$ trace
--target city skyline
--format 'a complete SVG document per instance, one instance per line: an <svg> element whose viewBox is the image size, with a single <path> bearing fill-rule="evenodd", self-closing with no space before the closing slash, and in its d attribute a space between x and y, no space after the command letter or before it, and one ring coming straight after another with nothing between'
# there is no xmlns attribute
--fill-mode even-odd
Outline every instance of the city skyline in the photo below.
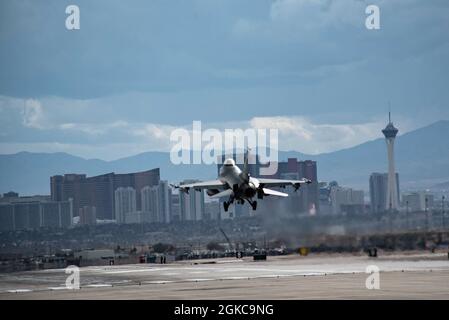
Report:
<svg viewBox="0 0 449 320"><path fill-rule="evenodd" d="M113 173L87 178L85 174L70 174L58 175L50 177L51 187L51 199L56 201L69 200L75 202L75 212L79 211L81 218L87 204L96 212L98 202L102 206L106 205L106 212L102 208L100 216L104 218L114 219L117 223L128 223L127 215L131 215L130 221L137 222L170 222L173 218L172 205L173 201L171 189L166 182L160 180L159 167L144 172L121 174L117 175ZM316 162L311 160L299 161L295 158L288 158L287 162L279 162L277 173L265 177L269 178L310 179L312 185L302 188L301 198L291 193L290 207L275 201L267 201L268 210L281 210L291 214L296 214L300 212L307 212L312 215L320 212L319 207L322 202L326 208L330 205L332 214L337 214L341 211L359 213L365 211L364 192L347 188L342 188L337 185L329 187L328 191L320 190ZM387 126L381 131L384 135L387 143L388 173L371 173L369 180L371 213L376 213L382 210L396 211L401 208L399 185L399 176L395 169L394 158L394 143L398 130L394 126L389 112ZM204 206L204 192L200 193L194 192L190 196L180 191L178 202L179 206L178 213L180 219L193 220L201 220L205 217ZM249 165L248 169L251 176L258 176L261 166L258 155ZM137 201L136 191L142 194L140 210L137 210ZM232 212L241 214L250 211L233 208ZM327 200L321 198L323 192L328 193ZM238 151L234 151L232 157L238 159ZM185 180L183 184L197 182L194 180ZM92 194L86 197L87 188ZM105 217L109 208L111 216ZM219 173L221 165L219 163L217 169ZM141 185L145 179L147 185ZM225 153L220 158L224 159Z"/></svg>
<svg viewBox="0 0 449 320"><path fill-rule="evenodd" d="M13 155L0 155L0 174L4 178L0 180L0 191L4 193L13 190L25 194L44 194L49 193L47 181L48 176L70 172L84 172L91 176L104 174L109 172L124 173L131 171L141 171L156 167L160 167L162 171L162 179L177 183L186 178L193 178L210 179L216 175L215 165L173 165L170 161L170 153L148 152L114 161L88 160L67 154L61 153L47 154L26 152ZM397 165L401 173L401 184L404 189L410 191L425 188L430 188L435 185L449 181L449 176L444 175L447 170L449 156L445 137L449 134L449 121L440 121L432 125L409 133L398 135L396 158ZM369 187L366 178L373 172L387 172L385 140L380 131L384 125L377 128L379 138L355 147L331 153L316 156L303 154L296 152L279 152L279 160L286 160L290 157L317 161L320 165L319 180L324 181L336 180L346 186L368 191ZM420 147L421 152L416 153L416 146Z"/></svg>

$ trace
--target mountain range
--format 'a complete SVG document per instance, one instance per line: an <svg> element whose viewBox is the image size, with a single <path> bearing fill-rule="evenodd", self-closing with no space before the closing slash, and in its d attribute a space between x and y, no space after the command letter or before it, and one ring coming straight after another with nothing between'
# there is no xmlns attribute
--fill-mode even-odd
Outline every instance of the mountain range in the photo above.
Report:
<svg viewBox="0 0 449 320"><path fill-rule="evenodd" d="M187 179L215 179L217 170L215 165L172 165L169 152L147 152L111 161L107 161L96 159L86 159L65 153L40 153L21 152L14 154L8 154L0 155L0 192L4 193L12 190L24 195L41 194L50 194L50 176L58 174L71 173L84 173L90 176L112 172L121 173L141 171L159 167L161 171L161 179L177 182ZM449 120L442 120L427 126L398 136L395 144L396 168L400 178L401 189L423 189L449 180ZM318 171L318 177L320 181L336 181L341 185L368 190L369 175L373 172L387 172L387 159L385 142L379 130L379 138L353 147L333 152L316 155L309 155L294 151L279 151L280 160L295 157L301 160L309 159L317 161Z"/></svg>

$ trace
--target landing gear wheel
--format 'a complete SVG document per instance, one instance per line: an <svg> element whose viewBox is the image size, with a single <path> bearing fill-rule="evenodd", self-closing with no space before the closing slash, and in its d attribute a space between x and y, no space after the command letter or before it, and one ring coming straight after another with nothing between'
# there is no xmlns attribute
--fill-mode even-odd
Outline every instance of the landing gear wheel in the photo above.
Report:
<svg viewBox="0 0 449 320"><path fill-rule="evenodd" d="M251 204L252 209L255 210L257 209L257 201L253 201Z"/></svg>
<svg viewBox="0 0 449 320"><path fill-rule="evenodd" d="M227 202L223 202L224 211L227 212L228 212L229 207L229 203Z"/></svg>

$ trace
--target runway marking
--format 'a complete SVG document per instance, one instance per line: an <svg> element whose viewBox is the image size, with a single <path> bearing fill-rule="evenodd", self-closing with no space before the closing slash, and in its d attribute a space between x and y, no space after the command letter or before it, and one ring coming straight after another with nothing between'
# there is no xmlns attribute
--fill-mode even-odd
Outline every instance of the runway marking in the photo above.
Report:
<svg viewBox="0 0 449 320"><path fill-rule="evenodd" d="M177 275L181 274L176 272L172 272L170 273L161 273L162 276L167 276Z"/></svg>
<svg viewBox="0 0 449 320"><path fill-rule="evenodd" d="M105 287L112 287L112 284L90 284L85 286L86 287L98 288Z"/></svg>
<svg viewBox="0 0 449 320"><path fill-rule="evenodd" d="M217 268L212 268L208 267L210 268L204 267L180 267L174 266L173 269L178 270L201 270L210 271L217 270Z"/></svg>
<svg viewBox="0 0 449 320"><path fill-rule="evenodd" d="M149 272L165 270L167 269L159 268L155 268L153 269L145 269L129 270L125 270L107 271L101 273L108 274L115 274L132 273Z"/></svg>
<svg viewBox="0 0 449 320"><path fill-rule="evenodd" d="M259 275L254 275L235 277L227 277L221 278L221 280L241 280L252 279L271 278L281 278L303 276L322 276L326 274L324 273L309 273L305 274L303 273L299 274L295 274L291 273L293 274L287 274L281 275L277 274ZM216 280L220 280L220 279L216 279Z"/></svg>
<svg viewBox="0 0 449 320"><path fill-rule="evenodd" d="M60 290L70 290L66 287L48 287L48 289L53 291Z"/></svg>
<svg viewBox="0 0 449 320"><path fill-rule="evenodd" d="M223 278L223 280L242 280L250 278L248 277L227 277Z"/></svg>
<svg viewBox="0 0 449 320"><path fill-rule="evenodd" d="M112 283L113 285L118 284L129 283L133 281L131 280L116 280L118 281L113 281Z"/></svg>
<svg viewBox="0 0 449 320"><path fill-rule="evenodd" d="M31 292L34 290L28 289L15 289L11 290L8 290L5 292L10 293L22 293Z"/></svg>
<svg viewBox="0 0 449 320"><path fill-rule="evenodd" d="M215 279L186 279L186 281L191 282L197 282L210 281L217 280Z"/></svg>
<svg viewBox="0 0 449 320"><path fill-rule="evenodd" d="M254 278L276 278L280 276L276 274L271 274L269 275L264 275L254 276ZM284 275L284 277L287 276L293 276L290 274L288 275Z"/></svg>

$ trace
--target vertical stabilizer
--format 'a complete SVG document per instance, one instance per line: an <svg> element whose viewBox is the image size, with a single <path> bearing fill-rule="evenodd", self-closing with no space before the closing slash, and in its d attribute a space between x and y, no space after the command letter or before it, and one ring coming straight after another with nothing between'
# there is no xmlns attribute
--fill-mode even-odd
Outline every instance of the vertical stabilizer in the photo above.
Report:
<svg viewBox="0 0 449 320"><path fill-rule="evenodd" d="M244 160L244 165L242 174L244 179L247 181L249 181L249 164L248 166L249 158L249 154L251 149L249 148L248 147L245 153Z"/></svg>

